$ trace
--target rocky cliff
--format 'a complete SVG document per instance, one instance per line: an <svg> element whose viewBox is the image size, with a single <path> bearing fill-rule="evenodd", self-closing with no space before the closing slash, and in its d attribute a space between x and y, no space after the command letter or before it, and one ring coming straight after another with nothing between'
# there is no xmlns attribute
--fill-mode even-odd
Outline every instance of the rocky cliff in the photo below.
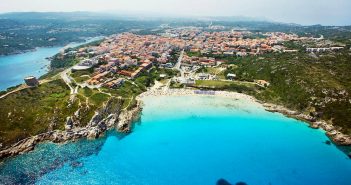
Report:
<svg viewBox="0 0 351 185"><path fill-rule="evenodd" d="M24 139L20 141L8 148L4 150L0 151L0 159L24 153L33 150L37 144L41 143L39 142L50 141L56 143L63 143L69 141L73 141L81 138L85 138L94 139L99 137L105 133L108 129L117 128L118 131L123 132L129 132L133 120L137 119L139 115L141 108L141 104L139 100L137 104L132 110L122 110L122 100L117 98L112 98L100 109L99 109L91 119L89 123L86 127L78 127L79 123L77 123L79 116L79 112L77 112L73 115L67 118L65 130L56 130L44 133L31 137Z"/></svg>

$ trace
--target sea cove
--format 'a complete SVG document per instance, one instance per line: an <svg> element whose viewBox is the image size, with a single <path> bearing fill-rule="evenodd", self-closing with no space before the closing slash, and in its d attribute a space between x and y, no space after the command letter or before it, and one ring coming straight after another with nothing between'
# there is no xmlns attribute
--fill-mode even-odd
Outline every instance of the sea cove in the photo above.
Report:
<svg viewBox="0 0 351 185"><path fill-rule="evenodd" d="M12 55L6 56L0 56L0 91L5 90L10 87L18 85L24 83L23 79L28 76L32 76L39 77L47 73L49 69L50 61L45 58L51 57L59 52L63 49L69 47L74 47L101 39L103 38L101 37L88 38L85 42L67 44L65 47L61 46L42 48L37 48L36 50L19 54Z"/></svg>
<svg viewBox="0 0 351 185"><path fill-rule="evenodd" d="M270 184L275 185L302 185L306 184L341 185L349 184L349 174L351 174L351 160L335 146L326 144L329 139L325 135L324 131L310 129L306 123L288 118L280 114L267 112L261 105L249 99L243 98L230 98L214 96L143 96L144 106L140 121L136 123L131 134L124 135L111 131L104 137L97 140L82 140L78 142L59 145L48 143L39 145L36 150L29 153L5 160L0 166L0 184L149 184L215 184L222 178L232 184L243 182L250 185Z"/></svg>

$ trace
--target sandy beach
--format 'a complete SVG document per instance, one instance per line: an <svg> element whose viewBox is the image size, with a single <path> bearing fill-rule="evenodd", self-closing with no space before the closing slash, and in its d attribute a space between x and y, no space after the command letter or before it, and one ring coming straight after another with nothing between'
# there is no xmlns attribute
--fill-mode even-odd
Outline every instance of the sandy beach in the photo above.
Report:
<svg viewBox="0 0 351 185"><path fill-rule="evenodd" d="M257 103L259 101L254 98L254 97L244 94L235 92L219 91L202 91L191 89L164 89L160 90L150 90L143 93L138 96L138 99L141 99L147 96L152 96L156 97L161 96L190 96L188 95L197 96L217 96L229 98L238 99L247 99Z"/></svg>
<svg viewBox="0 0 351 185"><path fill-rule="evenodd" d="M252 96L235 92L219 91L202 91L194 89L180 89L158 88L154 87L136 97L136 98L139 103L133 110L123 110L116 120L106 121L108 123L103 130L98 129L98 126L88 126L84 128L78 128L66 131L61 131L57 130L52 132L45 133L24 139L5 150L0 152L0 158L12 156L33 150L37 143L49 140L58 143L63 143L71 140L75 140L81 138L97 138L107 130L115 127L122 132L129 132L134 120L139 116L142 109L143 98L149 97L172 96L214 96L235 99L242 99L247 100L250 104L262 106L267 111L280 113L292 118L304 121L308 123L310 127L316 129L320 128L326 131L326 135L339 145L351 145L351 136L342 133L339 128L334 127L332 124L323 120L315 120L315 118L297 111L291 110L283 106L261 102ZM113 118L113 116L109 116L109 118Z"/></svg>
<svg viewBox="0 0 351 185"><path fill-rule="evenodd" d="M144 97L175 96L217 96L234 99L243 99L247 100L253 104L258 104L263 106L266 111L273 112L277 112L289 117L307 122L311 128L317 129L321 129L325 131L327 136L329 136L336 144L341 145L347 145L347 146L351 145L351 136L348 135L341 132L340 128L333 126L333 124L328 122L324 120L318 120L315 118L297 111L289 109L283 106L269 103L264 103L249 95L244 94L235 92L219 91L201 91L194 89L178 89L160 88L156 88L154 87L136 97L141 102Z"/></svg>

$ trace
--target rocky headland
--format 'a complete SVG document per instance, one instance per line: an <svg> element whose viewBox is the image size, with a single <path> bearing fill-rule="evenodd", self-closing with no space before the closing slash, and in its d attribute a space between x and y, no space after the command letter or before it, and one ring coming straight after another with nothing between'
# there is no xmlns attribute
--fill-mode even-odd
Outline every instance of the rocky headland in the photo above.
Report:
<svg viewBox="0 0 351 185"><path fill-rule="evenodd" d="M119 104L116 104L114 101L110 100L98 111L94 115L86 127L76 127L76 114L70 117L67 117L66 125L65 126L65 130L57 130L51 131L27 138L20 141L15 144L4 150L0 151L0 159L2 159L24 153L30 151L34 149L36 145L42 142L49 141L56 143L64 143L69 141L73 141L84 138L93 139L98 138L104 134L107 130L115 128L120 132L124 132L129 133L131 125L133 121L139 118L140 112L142 108L140 100L135 107L130 110L122 110Z"/></svg>
<svg viewBox="0 0 351 185"><path fill-rule="evenodd" d="M46 141L50 141L56 143L63 143L83 138L94 139L98 138L104 134L108 130L114 128L120 132L126 133L130 132L132 123L139 118L142 107L142 98L149 96L159 97L160 96L184 96L188 95L195 96L202 96L206 95L206 91L196 91L192 89L151 89L141 94L136 98L137 104L134 108L127 110L121 109L120 105L116 104L112 101L108 101L100 110L96 112L86 127L77 127L75 115L67 118L65 130L56 130L40 134L20 141L5 150L0 151L0 159L24 153L33 150L37 144ZM223 91L213 91L209 93L213 96L219 96L229 98L239 99L244 98L249 100L253 103L260 103L267 111L274 112L278 112L290 117L304 121L310 124L310 127L316 129L322 129L326 131L326 135L335 143L339 145L347 146L351 145L351 136L348 135L341 132L341 129L334 126L330 123L296 111L288 109L282 106L261 102L251 96L239 93Z"/></svg>
<svg viewBox="0 0 351 185"><path fill-rule="evenodd" d="M346 146L350 146L351 144L351 136L343 133L341 132L341 128L336 127L331 123L324 120L319 119L310 115L307 115L300 112L291 110L286 108L282 106L266 103L263 103L263 105L267 111L274 112L278 112L290 117L304 121L308 123L309 123L310 127L316 129L322 129L326 131L326 135L333 140L333 142L337 144L338 145Z"/></svg>

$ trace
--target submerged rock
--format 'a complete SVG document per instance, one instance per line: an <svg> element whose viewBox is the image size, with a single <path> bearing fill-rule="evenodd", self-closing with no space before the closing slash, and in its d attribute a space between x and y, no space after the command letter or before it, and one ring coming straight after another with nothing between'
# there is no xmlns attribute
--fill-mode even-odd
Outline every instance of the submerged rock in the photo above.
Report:
<svg viewBox="0 0 351 185"><path fill-rule="evenodd" d="M83 167L83 163L78 161L74 161L72 162L71 162L70 166L73 168Z"/></svg>
<svg viewBox="0 0 351 185"><path fill-rule="evenodd" d="M224 179L219 179L216 184L217 185L233 185L231 184L227 181Z"/></svg>
<svg viewBox="0 0 351 185"><path fill-rule="evenodd" d="M238 182L234 185L247 185L247 183L243 182Z"/></svg>

